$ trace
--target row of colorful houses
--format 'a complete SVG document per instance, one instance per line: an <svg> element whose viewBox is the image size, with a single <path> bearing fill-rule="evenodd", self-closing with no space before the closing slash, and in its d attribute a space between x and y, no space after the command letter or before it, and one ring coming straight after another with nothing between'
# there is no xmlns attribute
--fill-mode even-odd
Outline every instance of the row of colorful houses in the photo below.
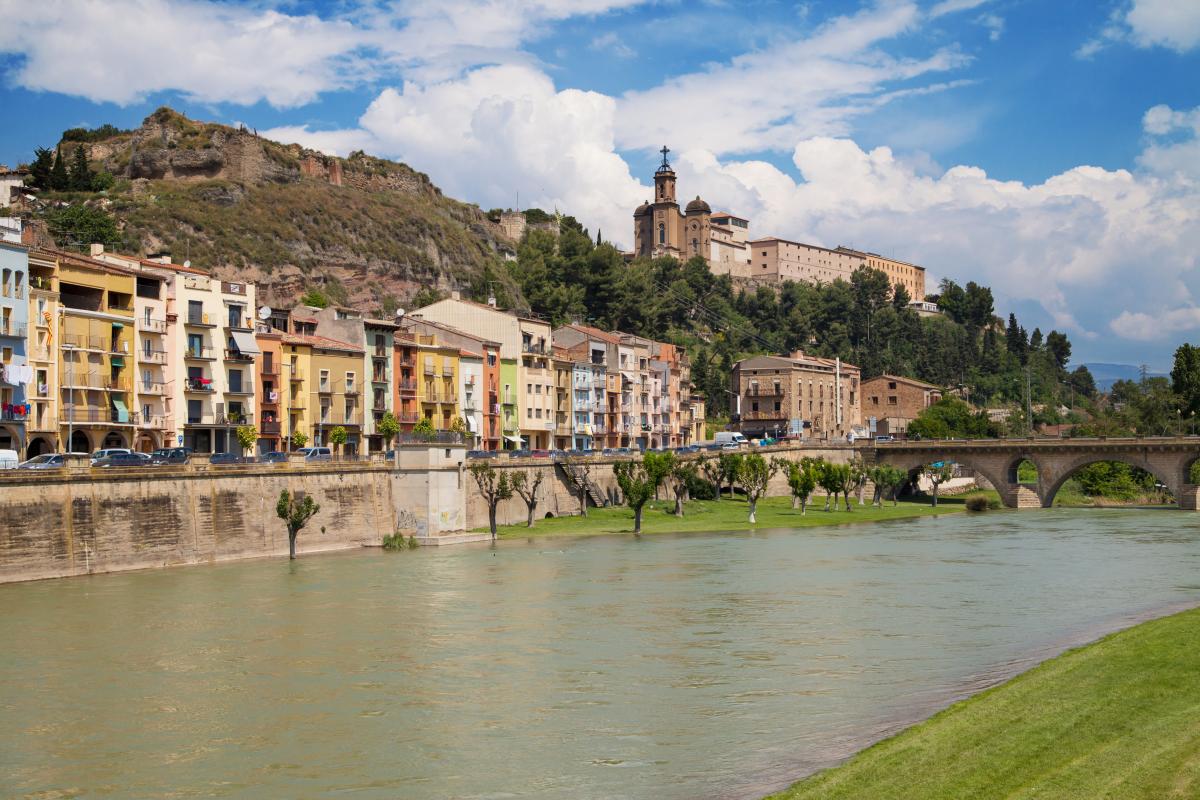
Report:
<svg viewBox="0 0 1200 800"><path fill-rule="evenodd" d="M259 452L330 443L334 429L346 431L345 453L377 452L388 445L380 425L389 413L406 432L426 418L434 429L460 431L479 450L679 446L703 439L704 405L690 394L690 366L683 351L669 344L577 325L554 329L546 322L454 296L393 320L375 319L349 307L273 309L258 305L254 284L224 281L165 257L142 259L92 246L89 255L22 244L19 229L0 227L0 447L31 456L46 452L89 452L109 446L145 450L182 445L200 452L243 452L237 429L253 426Z"/></svg>

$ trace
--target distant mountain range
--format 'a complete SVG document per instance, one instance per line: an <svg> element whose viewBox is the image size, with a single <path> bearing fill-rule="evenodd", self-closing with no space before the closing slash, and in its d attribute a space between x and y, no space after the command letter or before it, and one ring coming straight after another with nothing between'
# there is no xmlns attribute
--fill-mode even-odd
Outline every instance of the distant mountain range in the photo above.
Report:
<svg viewBox="0 0 1200 800"><path fill-rule="evenodd" d="M1091 373L1099 390L1107 392L1116 380L1128 380L1137 381L1141 379L1141 367L1137 365L1105 363L1088 363L1084 365ZM1146 377L1170 377L1165 373L1148 371Z"/></svg>

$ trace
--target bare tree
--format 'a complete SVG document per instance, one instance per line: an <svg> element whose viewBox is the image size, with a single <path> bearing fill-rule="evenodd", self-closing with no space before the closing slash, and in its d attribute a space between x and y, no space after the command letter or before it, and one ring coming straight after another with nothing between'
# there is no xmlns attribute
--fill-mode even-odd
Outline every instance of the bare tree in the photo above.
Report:
<svg viewBox="0 0 1200 800"><path fill-rule="evenodd" d="M576 491L580 505L580 513L582 517L587 517L587 498L592 488L592 483L590 477L590 472L592 465L588 462L572 456L560 456L559 462L568 480Z"/></svg>
<svg viewBox="0 0 1200 800"><path fill-rule="evenodd" d="M749 505L749 522L755 525L757 502L766 491L769 481L775 471L775 465L767 461L761 454L752 453L740 458L738 469L738 483L746 494Z"/></svg>
<svg viewBox="0 0 1200 800"><path fill-rule="evenodd" d="M527 520L527 527L533 527L536 509L540 498L540 488L545 478L545 472L541 469L535 469L528 472L523 471L514 473L511 478L511 484L514 491L520 496L527 506L528 513Z"/></svg>
<svg viewBox="0 0 1200 800"><path fill-rule="evenodd" d="M469 468L480 492L488 506L490 531L493 541L497 536L497 510L499 502L512 497L513 491L512 485L508 471L497 471L490 464L483 462L472 463Z"/></svg>

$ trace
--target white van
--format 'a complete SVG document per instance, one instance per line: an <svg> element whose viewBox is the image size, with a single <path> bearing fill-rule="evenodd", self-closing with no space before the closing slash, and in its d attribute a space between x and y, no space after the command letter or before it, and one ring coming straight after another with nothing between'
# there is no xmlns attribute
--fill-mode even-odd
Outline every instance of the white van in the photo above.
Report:
<svg viewBox="0 0 1200 800"><path fill-rule="evenodd" d="M19 462L18 454L15 450L7 449L0 449L0 469L16 469Z"/></svg>
<svg viewBox="0 0 1200 800"><path fill-rule="evenodd" d="M723 445L748 446L749 440L740 432L723 431L715 433L714 444Z"/></svg>

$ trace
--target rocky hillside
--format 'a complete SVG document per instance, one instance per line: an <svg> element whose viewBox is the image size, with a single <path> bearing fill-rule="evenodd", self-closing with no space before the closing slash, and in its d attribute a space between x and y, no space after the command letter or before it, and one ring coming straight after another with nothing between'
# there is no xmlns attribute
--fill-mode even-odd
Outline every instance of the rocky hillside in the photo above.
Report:
<svg viewBox="0 0 1200 800"><path fill-rule="evenodd" d="M179 262L259 283L268 303L288 303L310 288L322 286L333 300L371 309L403 304L421 287L481 289L489 281L507 282L497 253L513 244L477 207L444 196L427 176L403 164L356 153L345 159L263 139L253 131L191 120L168 108L160 108L133 131L106 130L102 136L70 137L59 144L65 157L82 142L93 168L113 173L116 184L102 196L69 199L104 206L116 216L127 246L143 253L168 252Z"/></svg>

